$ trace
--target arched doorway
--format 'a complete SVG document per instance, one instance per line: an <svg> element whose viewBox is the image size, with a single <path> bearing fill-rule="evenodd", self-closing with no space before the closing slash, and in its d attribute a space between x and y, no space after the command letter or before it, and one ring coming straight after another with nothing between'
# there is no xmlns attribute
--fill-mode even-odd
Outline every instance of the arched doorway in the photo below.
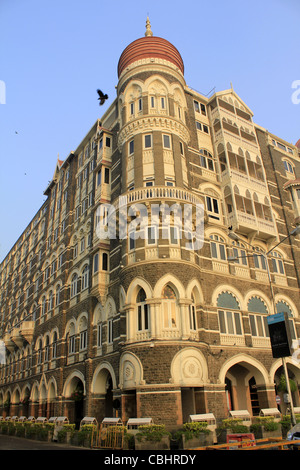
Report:
<svg viewBox="0 0 300 470"><path fill-rule="evenodd" d="M30 391L28 387L27 386L23 394L23 398L21 399L22 409L22 415L28 417L29 417L29 405L30 395Z"/></svg>
<svg viewBox="0 0 300 470"><path fill-rule="evenodd" d="M116 383L115 376L114 372L110 364L106 363L101 365L95 370L94 378L92 384L92 391L93 395L94 407L96 411L96 419L100 422L106 417L112 417L117 416L117 409L114 400L113 391L116 387Z"/></svg>
<svg viewBox="0 0 300 470"><path fill-rule="evenodd" d="M232 358L225 363L221 369L220 374L220 380L225 384L225 394L227 411L247 410L251 416L257 416L262 408L274 407L275 399L275 389L274 392L274 402L270 403L271 395L268 394L271 386L267 372L260 362L252 358L245 355L239 355L234 358Z"/></svg>
<svg viewBox="0 0 300 470"><path fill-rule="evenodd" d="M107 377L106 388L105 406L105 410L106 416L110 417L113 416L113 391L112 393L113 388L112 383L112 379L110 375Z"/></svg>
<svg viewBox="0 0 300 470"><path fill-rule="evenodd" d="M75 424L75 429L79 429L81 420L83 419L84 401L84 386L82 382L79 378L77 378L73 380L74 384L73 383L74 387L71 396L74 402L74 414L73 421Z"/></svg>
<svg viewBox="0 0 300 470"><path fill-rule="evenodd" d="M81 374L79 372L72 375L67 381L65 387L64 393L66 400L66 415L71 423L75 423L75 428L79 430L80 423L84 416L84 405L85 391L84 380Z"/></svg>

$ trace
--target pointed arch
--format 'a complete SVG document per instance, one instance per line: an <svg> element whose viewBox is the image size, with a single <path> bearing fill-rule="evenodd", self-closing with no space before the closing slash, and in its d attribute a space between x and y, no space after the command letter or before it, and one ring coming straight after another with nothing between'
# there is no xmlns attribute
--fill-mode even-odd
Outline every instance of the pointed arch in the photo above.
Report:
<svg viewBox="0 0 300 470"><path fill-rule="evenodd" d="M127 293L125 299L125 304L134 304L136 300L137 293L140 288L143 288L145 292L148 299L153 297L153 294L152 289L149 283L144 279L140 277L136 277L130 284L127 290Z"/></svg>
<svg viewBox="0 0 300 470"><path fill-rule="evenodd" d="M225 380L227 373L231 367L238 364L243 366L251 372L255 379L257 385L262 385L273 386L274 382L272 382L271 377L265 367L261 362L254 358L245 354L241 353L234 356L230 358L222 364L219 374L219 383L225 384Z"/></svg>

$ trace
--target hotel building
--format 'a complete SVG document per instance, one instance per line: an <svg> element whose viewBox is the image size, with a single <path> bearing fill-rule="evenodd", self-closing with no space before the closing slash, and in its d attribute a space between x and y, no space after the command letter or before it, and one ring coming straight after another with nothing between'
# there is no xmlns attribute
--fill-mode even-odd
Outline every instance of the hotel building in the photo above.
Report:
<svg viewBox="0 0 300 470"><path fill-rule="evenodd" d="M292 145L254 122L252 110L232 88L204 97L185 83L183 57L169 41L153 35L148 18L145 35L128 45L119 58L116 97L102 117L97 120L74 151L57 162L53 177L45 191L46 200L0 265L0 338L5 346L5 359L0 367L0 414L14 416L67 416L71 422L79 423L83 416L96 417L99 422L105 417L120 416L124 422L131 417L148 417L171 428L188 421L191 414L213 413L217 419L228 417L230 410L247 410L251 416L258 415L261 409L279 407L284 414L287 406L279 386L283 372L281 359L273 359L266 317L276 312L288 312L291 336L297 345L300 334L300 236L296 234L300 221L300 143ZM298 388L293 393L294 407L299 406L300 368L296 354L286 359L289 374ZM115 222L115 236L106 236L98 227L109 221ZM187 206L192 212L189 228L178 220ZM204 233L200 245L189 237L200 227ZM195 216L198 207L205 207L201 221ZM154 221L149 211L158 207L160 211ZM137 237L134 222L142 219ZM126 236L119 236L125 225Z"/></svg>

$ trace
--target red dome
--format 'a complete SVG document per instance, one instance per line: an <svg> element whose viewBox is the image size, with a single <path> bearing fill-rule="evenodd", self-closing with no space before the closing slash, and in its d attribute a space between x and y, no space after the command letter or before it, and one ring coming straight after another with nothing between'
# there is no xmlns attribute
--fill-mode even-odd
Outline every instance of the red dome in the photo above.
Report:
<svg viewBox="0 0 300 470"><path fill-rule="evenodd" d="M162 38L154 36L145 36L134 41L126 47L120 57L118 65L118 78L124 69L135 61L147 58L157 58L169 61L175 65L184 75L184 65L180 54L176 48L168 41Z"/></svg>
<svg viewBox="0 0 300 470"><path fill-rule="evenodd" d="M300 138L295 145L296 147L300 149Z"/></svg>

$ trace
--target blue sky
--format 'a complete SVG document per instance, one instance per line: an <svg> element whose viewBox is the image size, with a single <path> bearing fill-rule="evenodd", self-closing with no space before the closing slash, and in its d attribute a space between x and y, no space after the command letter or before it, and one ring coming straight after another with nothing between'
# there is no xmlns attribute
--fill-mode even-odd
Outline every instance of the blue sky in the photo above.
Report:
<svg viewBox="0 0 300 470"><path fill-rule="evenodd" d="M212 89L219 91L229 88L231 81L235 90L254 113L254 121L293 144L300 138L300 104L292 104L292 82L300 80L299 59L300 43L299 34L300 0L215 0L211 2L200 0L105 1L99 0L0 0L0 83L5 85L5 103L0 103L0 222L0 261L3 259L45 200L43 193L53 175L58 155L63 160L74 150L97 119L101 117L116 95L117 65L121 53L130 42L144 35L146 18L149 14L154 35L164 37L177 47L184 59L186 84L205 95ZM99 109L96 92L97 87L109 94L109 102Z"/></svg>

